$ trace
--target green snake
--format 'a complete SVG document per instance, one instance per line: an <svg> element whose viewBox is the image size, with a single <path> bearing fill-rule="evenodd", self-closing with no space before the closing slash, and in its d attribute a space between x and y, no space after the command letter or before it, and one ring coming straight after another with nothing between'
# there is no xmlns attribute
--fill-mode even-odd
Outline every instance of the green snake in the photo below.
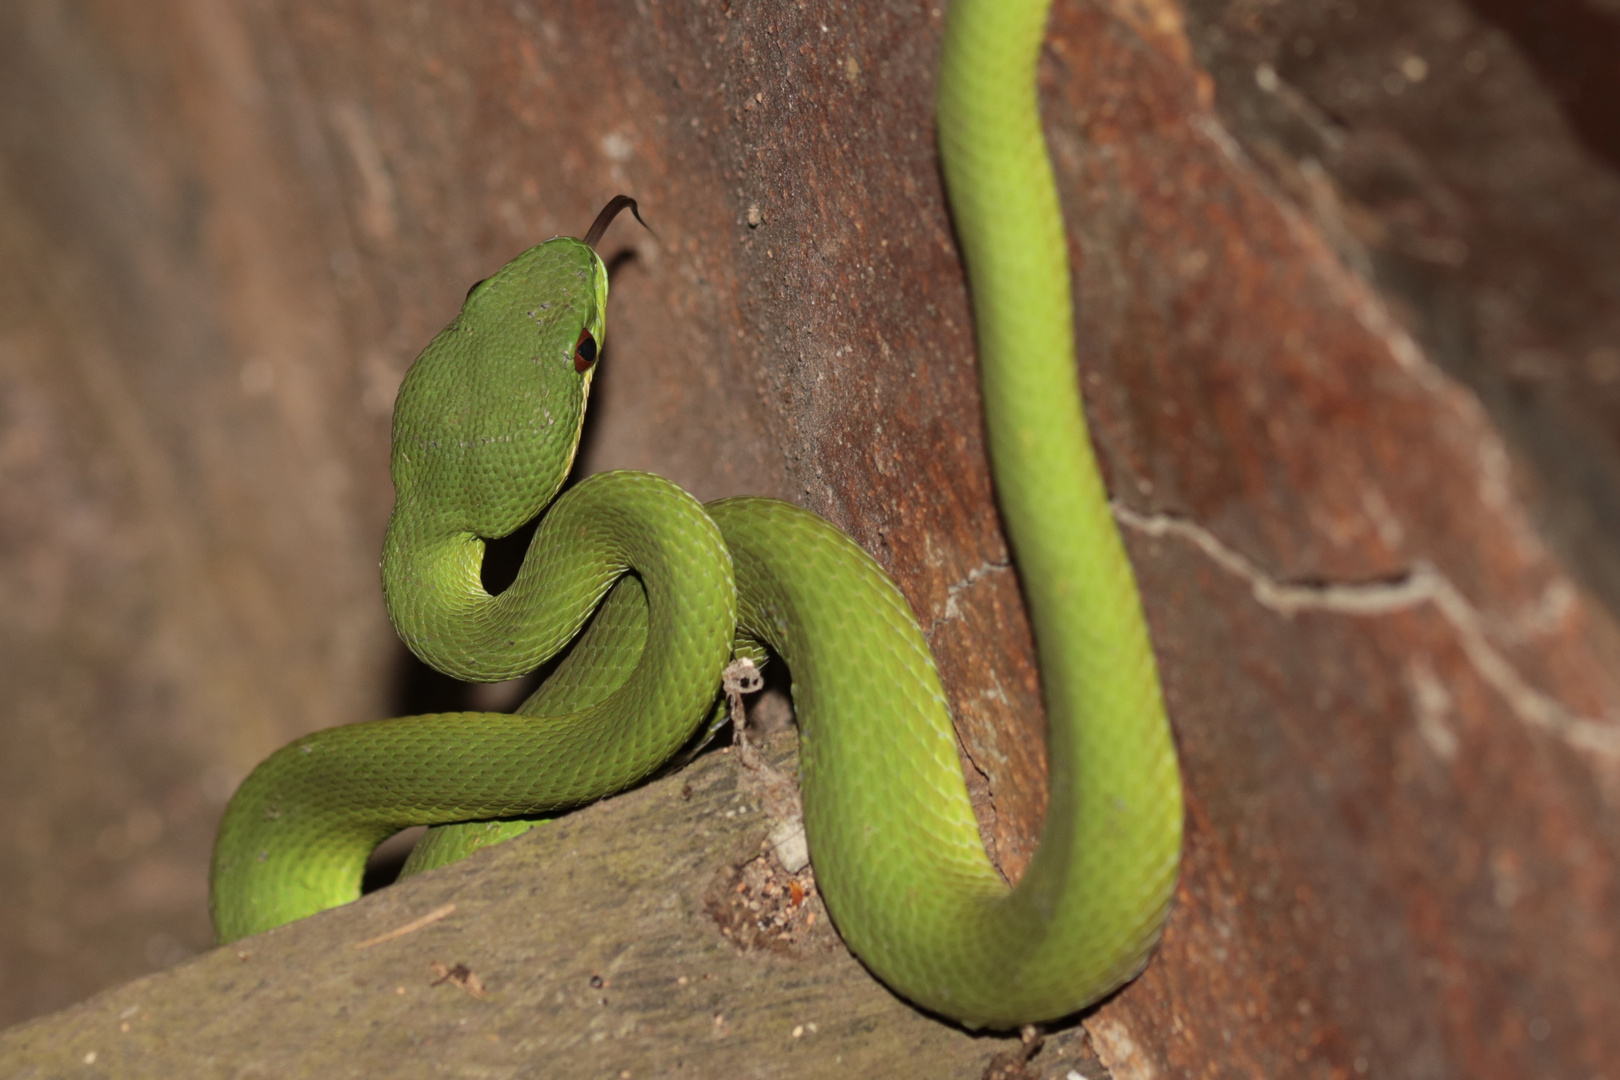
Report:
<svg viewBox="0 0 1620 1080"><path fill-rule="evenodd" d="M988 443L1003 519L1028 600L1048 718L1050 798L1037 852L1016 887L1009 887L986 856L966 791L945 696L925 640L904 598L870 556L823 518L783 502L741 496L703 505L665 479L635 471L595 474L556 498L572 463L603 330L608 278L593 241L559 237L528 250L470 291L459 314L410 367L396 401L391 464L397 499L384 546L383 579L389 614L407 645L429 665L466 681L519 677L562 652L555 674L514 714L441 713L351 725L303 737L262 762L230 801L214 850L210 902L218 939L225 943L357 898L368 853L399 828L469 822L432 831L409 869L438 863L526 826L476 823L553 812L606 796L648 776L691 740L714 711L722 671L734 657L777 655L788 665L799 732L804 824L819 889L841 937L874 974L914 1004L972 1026L1005 1028L1063 1017L1105 996L1139 972L1159 938L1177 876L1183 819L1179 775L1142 608L1086 432L1075 361L1066 236L1038 114L1035 72L1050 0L955 0L947 18L938 88L938 143L973 300ZM507 535L545 511L514 584L492 597L479 581L485 539Z"/></svg>

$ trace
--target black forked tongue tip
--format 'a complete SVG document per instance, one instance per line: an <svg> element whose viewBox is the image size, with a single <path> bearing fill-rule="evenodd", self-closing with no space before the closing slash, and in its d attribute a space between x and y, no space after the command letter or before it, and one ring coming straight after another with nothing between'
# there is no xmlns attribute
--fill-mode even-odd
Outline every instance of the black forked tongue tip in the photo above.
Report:
<svg viewBox="0 0 1620 1080"><path fill-rule="evenodd" d="M602 209L583 238L583 242L594 249L615 217L628 206L637 221L651 232L650 228L640 216L636 200L626 195L620 194L613 197Z"/></svg>

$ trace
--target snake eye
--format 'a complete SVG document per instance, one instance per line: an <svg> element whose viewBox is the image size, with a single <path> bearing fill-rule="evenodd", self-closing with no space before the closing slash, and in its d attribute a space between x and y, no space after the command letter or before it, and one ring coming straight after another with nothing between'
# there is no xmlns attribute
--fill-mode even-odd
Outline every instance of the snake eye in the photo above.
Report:
<svg viewBox="0 0 1620 1080"><path fill-rule="evenodd" d="M474 283L467 291L464 301L470 298L475 290L489 279L485 278Z"/></svg>
<svg viewBox="0 0 1620 1080"><path fill-rule="evenodd" d="M588 329L582 329L581 333L577 342L574 357L574 364L576 372L583 373L590 369L597 359L598 351L596 341Z"/></svg>

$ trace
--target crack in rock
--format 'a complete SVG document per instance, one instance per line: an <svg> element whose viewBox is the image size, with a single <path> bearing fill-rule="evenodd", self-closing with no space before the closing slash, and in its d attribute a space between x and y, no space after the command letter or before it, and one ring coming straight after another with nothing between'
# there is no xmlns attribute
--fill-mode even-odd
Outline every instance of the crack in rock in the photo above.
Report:
<svg viewBox="0 0 1620 1080"><path fill-rule="evenodd" d="M958 601L959 596L988 574L1007 570L1011 568L1010 561L986 561L969 571L965 577L948 587L946 598L942 611L931 619L924 632L925 637L931 639L935 631L941 623L960 618L962 613Z"/></svg>
<svg viewBox="0 0 1620 1080"><path fill-rule="evenodd" d="M1579 751L1620 759L1620 722L1578 716L1552 695L1530 684L1491 642L1482 615L1433 564L1419 559L1405 575L1382 582L1305 584L1278 581L1200 525L1166 514L1143 514L1116 502L1112 506L1117 521L1123 526L1153 538L1172 536L1191 543L1223 570L1247 583L1256 602L1288 619L1302 611L1330 612L1357 617L1376 617L1431 603L1456 633L1461 647L1477 674L1500 695L1523 724L1552 733Z"/></svg>

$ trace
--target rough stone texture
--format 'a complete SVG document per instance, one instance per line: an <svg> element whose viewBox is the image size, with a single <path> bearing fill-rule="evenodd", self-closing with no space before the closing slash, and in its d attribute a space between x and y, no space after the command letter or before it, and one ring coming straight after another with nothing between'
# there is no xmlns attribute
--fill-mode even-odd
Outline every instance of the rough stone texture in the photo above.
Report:
<svg viewBox="0 0 1620 1080"><path fill-rule="evenodd" d="M582 229L609 194L635 192L658 235L616 225L613 311L583 467L651 467L706 497L744 491L784 496L828 514L877 555L910 597L943 662L988 839L1010 874L1027 860L1041 811L1038 693L982 458L967 309L933 159L927 109L940 21L931 4L583 3L465 8L263 0L232 5L18 2L0 9L0 456L0 858L0 1012L21 1020L202 947L205 847L224 794L264 752L310 728L425 706L426 686L391 650L373 569L385 514L387 405L404 367L477 279L533 240ZM1056 11L1043 85L1080 298L1080 359L1096 438L1144 586L1188 782L1188 848L1180 900L1160 957L1086 1024L1115 1076L1615 1077L1620 908L1620 637L1602 600L1619 600L1620 153L1613 121L1613 0L1454 3L1063 0Z"/></svg>

